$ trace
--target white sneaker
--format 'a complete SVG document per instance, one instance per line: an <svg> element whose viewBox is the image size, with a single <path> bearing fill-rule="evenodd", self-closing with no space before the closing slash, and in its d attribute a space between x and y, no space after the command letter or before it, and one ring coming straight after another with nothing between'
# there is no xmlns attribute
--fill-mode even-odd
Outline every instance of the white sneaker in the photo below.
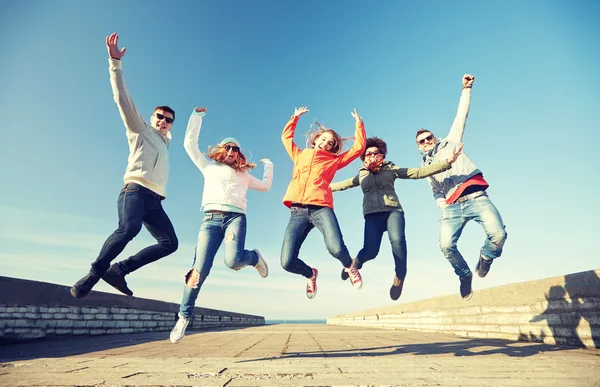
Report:
<svg viewBox="0 0 600 387"><path fill-rule="evenodd" d="M178 313L179 318L176 324L170 333L170 341L173 343L177 343L182 340L185 334L185 331L190 321L190 320L185 318L179 314Z"/></svg>
<svg viewBox="0 0 600 387"><path fill-rule="evenodd" d="M352 267L345 269L344 269L348 274L350 280L355 289L361 289L362 287L362 279L360 274L353 262L351 266Z"/></svg>
<svg viewBox="0 0 600 387"><path fill-rule="evenodd" d="M268 275L268 267L266 262L262 257L261 253L256 249L252 250L258 255L258 261L256 265L254 266L258 272L261 276L261 277L266 278Z"/></svg>
<svg viewBox="0 0 600 387"><path fill-rule="evenodd" d="M309 299L313 299L316 295L317 291L317 282L316 284L318 274L318 270L314 268L312 268L313 273L312 277L307 279L306 294Z"/></svg>

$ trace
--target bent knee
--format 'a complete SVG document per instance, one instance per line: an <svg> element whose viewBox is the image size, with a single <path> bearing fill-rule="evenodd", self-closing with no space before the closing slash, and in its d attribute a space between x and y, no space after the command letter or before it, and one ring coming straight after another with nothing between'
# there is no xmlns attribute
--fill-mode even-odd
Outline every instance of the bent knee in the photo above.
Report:
<svg viewBox="0 0 600 387"><path fill-rule="evenodd" d="M189 288L196 289L199 287L200 281L200 273L196 270L191 268L185 276L185 283Z"/></svg>
<svg viewBox="0 0 600 387"><path fill-rule="evenodd" d="M502 247L504 244L507 238L507 232L504 230L500 230L489 234L489 239L491 243L498 247Z"/></svg>

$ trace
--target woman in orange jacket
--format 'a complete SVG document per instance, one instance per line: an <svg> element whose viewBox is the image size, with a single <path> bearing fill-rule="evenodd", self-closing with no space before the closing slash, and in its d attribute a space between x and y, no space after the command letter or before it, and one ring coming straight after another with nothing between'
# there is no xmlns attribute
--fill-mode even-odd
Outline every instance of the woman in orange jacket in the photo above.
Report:
<svg viewBox="0 0 600 387"><path fill-rule="evenodd" d="M344 139L333 130L316 123L317 128L308 135L312 147L300 150L293 140L295 129L300 116L309 110L305 107L295 108L294 113L284 128L281 139L294 164L293 176L283 200L284 204L291 209L291 216L285 232L281 255L281 265L287 271L307 277L306 295L310 299L314 298L317 290L316 285L318 271L304 263L298 256L302 244L312 229L316 227L323 235L326 246L330 254L341 262L347 272L354 287L358 289L362 288L362 280L359 271L355 266L344 242L338 222L333 209L333 199L330 184L336 172L360 156L365 149L366 139L363 121L355 109L351 114L356 122L354 143L350 150L340 154Z"/></svg>

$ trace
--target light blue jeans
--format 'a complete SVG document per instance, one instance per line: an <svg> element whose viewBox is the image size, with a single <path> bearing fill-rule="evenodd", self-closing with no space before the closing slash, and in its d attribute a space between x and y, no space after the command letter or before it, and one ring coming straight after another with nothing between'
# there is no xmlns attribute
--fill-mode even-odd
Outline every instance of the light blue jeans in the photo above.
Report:
<svg viewBox="0 0 600 387"><path fill-rule="evenodd" d="M312 268L302 261L299 257L299 253L301 246L311 230L315 227L322 232L326 247L330 254L341 262L344 267L349 268L352 264L352 259L344 242L340 227L334 212L331 208L323 206L307 205L299 205L293 204L291 208L291 216L288 225L284 234L284 239L281 252L281 265L286 271L302 275L308 279L313 276Z"/></svg>
<svg viewBox="0 0 600 387"><path fill-rule="evenodd" d="M462 278L471 275L471 270L460 253L457 248L457 242L467 222L473 220L482 225L487 237L479 253L486 259L491 260L500 257L507 235L503 221L498 211L485 192L483 195L462 202L449 205L442 211L442 215L440 221L440 246L444 255L454 269L455 274Z"/></svg>
<svg viewBox="0 0 600 387"><path fill-rule="evenodd" d="M185 318L192 317L195 303L202 285L208 276L212 267L215 256L222 242L224 241L225 261L226 266L232 269L237 270L249 265L254 266L258 263L258 256L256 252L244 249L247 223L245 214L232 212L224 213L206 213L200 226L192 269L186 274L186 283L180 308L180 314Z"/></svg>

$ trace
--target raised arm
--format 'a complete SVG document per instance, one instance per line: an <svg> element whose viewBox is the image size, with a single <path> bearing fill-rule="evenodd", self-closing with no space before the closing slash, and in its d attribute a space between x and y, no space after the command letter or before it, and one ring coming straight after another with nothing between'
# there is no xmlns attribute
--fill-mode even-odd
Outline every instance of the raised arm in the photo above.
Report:
<svg viewBox="0 0 600 387"><path fill-rule="evenodd" d="M251 175L250 174L249 188L252 189L263 192L268 192L272 186L273 176L273 164L268 158L264 158L260 160L264 166L264 170L263 177L262 181Z"/></svg>
<svg viewBox="0 0 600 387"><path fill-rule="evenodd" d="M189 119L185 134L184 143L184 147L187 153L197 167L202 171L203 169L209 162L208 158L199 151L198 140L203 119L207 109L203 107L196 107L192 113Z"/></svg>
<svg viewBox="0 0 600 387"><path fill-rule="evenodd" d="M362 119L355 108L351 114L354 119L355 117L355 130L354 141L353 145L351 149L341 154L338 159L338 170L344 167L357 158L363 153L366 145L366 135L364 127L364 123Z"/></svg>
<svg viewBox="0 0 600 387"><path fill-rule="evenodd" d="M117 105L124 124L127 130L138 133L146 129L146 125L141 114L136 107L129 93L124 81L122 65L121 60L125 54L126 48L119 50L118 45L118 35L115 32L106 38L106 44L109 57L109 67L110 81L113 93L114 99Z"/></svg>
<svg viewBox="0 0 600 387"><path fill-rule="evenodd" d="M309 111L307 107L299 107L301 108L296 108L294 113L288 122L285 126L281 138L282 142L288 154L293 161L296 157L301 151L297 145L293 141L295 129L300 116L305 113Z"/></svg>
<svg viewBox="0 0 600 387"><path fill-rule="evenodd" d="M463 144L460 144L450 155L447 160L438 161L427 166L419 168L402 168L395 166L392 167L395 173L396 178L403 179L420 179L451 169L451 165L456 161L458 157L462 152Z"/></svg>
<svg viewBox="0 0 600 387"><path fill-rule="evenodd" d="M344 180L338 182L334 182L330 184L330 187L332 191L341 191L355 187L359 186L360 182L359 179L359 175L356 175L355 177Z"/></svg>
<svg viewBox="0 0 600 387"><path fill-rule="evenodd" d="M463 88L458 107L456 116L449 133L447 139L453 142L462 142L465 127L469 111L471 98L471 90L475 77L470 74L465 74L462 79Z"/></svg>

